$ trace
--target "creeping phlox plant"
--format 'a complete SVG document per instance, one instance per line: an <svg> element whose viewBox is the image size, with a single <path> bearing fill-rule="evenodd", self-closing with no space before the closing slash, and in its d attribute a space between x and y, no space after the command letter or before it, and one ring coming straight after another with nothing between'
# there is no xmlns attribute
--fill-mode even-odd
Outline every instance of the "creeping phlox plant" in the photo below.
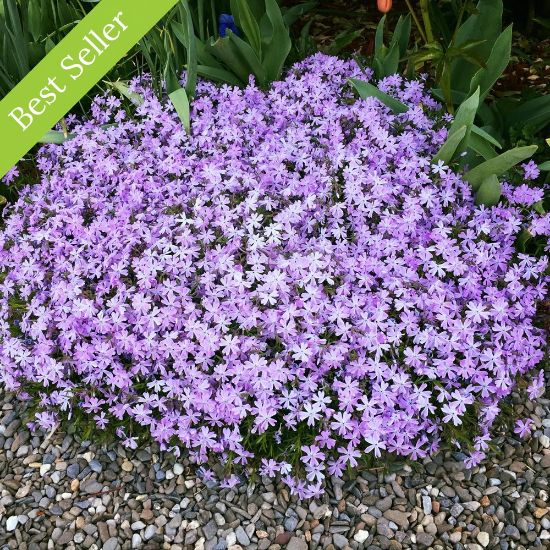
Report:
<svg viewBox="0 0 550 550"><path fill-rule="evenodd" d="M5 386L36 403L35 424L49 430L62 417L85 413L102 429L114 429L126 446L137 446L136 425L142 426L163 449L179 454L184 448L209 478L213 464L226 464L224 484L231 486L251 464L263 475L280 475L302 498L320 493L324 476L339 476L368 456L389 452L415 459L437 450L445 433L466 423L473 438L469 465L481 460L501 400L510 394L519 378L528 378L532 398L542 389L543 334L534 324L536 304L545 294L546 261L515 252L514 243L521 230L547 236L550 223L527 207L540 200L541 190L504 184L503 202L494 208L475 207L469 186L449 168L430 161L446 137L446 117L421 83L391 76L379 85L411 108L397 116L375 98L357 99L347 78L369 78L356 64L317 54L295 67L266 93L251 84L244 90L201 83L192 116L192 134L185 134L171 106L160 103L143 82L133 84L145 100L131 121L115 96L97 97L88 123L70 122L77 137L61 146L46 146L41 153L42 183L25 191L0 234L1 281L1 379Z"/></svg>

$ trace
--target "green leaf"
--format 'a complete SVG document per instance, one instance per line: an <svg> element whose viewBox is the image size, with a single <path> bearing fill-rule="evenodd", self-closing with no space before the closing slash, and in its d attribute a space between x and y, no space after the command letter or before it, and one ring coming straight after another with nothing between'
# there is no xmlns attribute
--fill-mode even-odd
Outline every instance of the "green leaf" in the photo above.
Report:
<svg viewBox="0 0 550 550"><path fill-rule="evenodd" d="M259 26L246 0L230 0L231 11L237 25L244 33L248 41L248 42L259 58L261 58L262 52L261 36Z"/></svg>
<svg viewBox="0 0 550 550"><path fill-rule="evenodd" d="M497 157L497 153L487 140L481 137L473 131L472 131L469 137L468 142L468 147L470 148L486 160Z"/></svg>
<svg viewBox="0 0 550 550"><path fill-rule="evenodd" d="M486 67L478 70L473 77L470 83L470 92L478 87L481 87L481 101L485 98L508 65L510 59L512 38L512 24L501 33L495 42L486 64Z"/></svg>
<svg viewBox="0 0 550 550"><path fill-rule="evenodd" d="M482 139L491 144L496 148L501 149L502 145L495 138L482 128L481 128L474 124L472 127L472 133L475 134Z"/></svg>
<svg viewBox="0 0 550 550"><path fill-rule="evenodd" d="M386 18L385 14L380 20L377 26L375 34L375 41L374 52L375 56L379 56L381 52L381 49L383 45L384 29Z"/></svg>
<svg viewBox="0 0 550 550"><path fill-rule="evenodd" d="M464 139L468 129L466 125L464 125L459 128L456 128L452 134L450 132L445 142L437 153L433 158L432 162L436 163L441 160L447 165L449 165L458 149L460 144Z"/></svg>
<svg viewBox="0 0 550 550"><path fill-rule="evenodd" d="M393 111L397 113L403 113L409 110L407 106L391 96L383 92L373 85L363 81L355 79L349 79L350 82L359 94L362 99L369 97L375 97Z"/></svg>
<svg viewBox="0 0 550 550"><path fill-rule="evenodd" d="M280 78L284 64L291 50L292 46L289 30L285 23L280 9L276 0L265 0L266 10L266 14L273 30L270 42L266 46L262 62L266 75L267 82L272 82Z"/></svg>
<svg viewBox="0 0 550 550"><path fill-rule="evenodd" d="M523 102L509 113L505 115L505 123L509 126L537 126L542 128L550 123L550 94L531 99Z"/></svg>
<svg viewBox="0 0 550 550"><path fill-rule="evenodd" d="M384 74L379 76L383 77L395 74L398 70L399 64L399 44L395 41L391 46L387 54L382 63L383 67Z"/></svg>
<svg viewBox="0 0 550 550"><path fill-rule="evenodd" d="M218 38L214 43L213 38L206 49L216 57L245 84L248 83L249 75L254 74L262 84L265 77L261 63L252 49L247 43L237 37L229 30L227 36Z"/></svg>
<svg viewBox="0 0 550 550"><path fill-rule="evenodd" d="M539 170L544 171L550 171L550 161L546 161L538 165Z"/></svg>
<svg viewBox="0 0 550 550"><path fill-rule="evenodd" d="M466 173L464 177L472 186L474 190L478 189L484 180L493 175L497 176L502 174L517 164L531 157L537 149L536 145L531 146L517 147L506 152L494 158L487 160Z"/></svg>
<svg viewBox="0 0 550 550"><path fill-rule="evenodd" d="M131 101L134 105L139 106L144 103L144 98L139 94L130 91L128 84L128 81L119 81L113 82L105 81L106 84L116 90L122 95Z"/></svg>
<svg viewBox="0 0 550 550"><path fill-rule="evenodd" d="M501 195L501 185L496 175L492 174L483 180L476 194L475 202L477 205L494 206L499 202Z"/></svg>
<svg viewBox="0 0 550 550"><path fill-rule="evenodd" d="M189 5L188 0L180 0L182 18L186 28L187 41L185 45L187 56L187 66L186 97L190 98L194 97L197 81L197 67L198 63L197 54L197 40L195 34L192 16Z"/></svg>
<svg viewBox="0 0 550 550"><path fill-rule="evenodd" d="M316 6L316 2L312 1L310 2L305 2L289 8L285 9L283 16L285 24L289 27L295 23L297 19L301 17L310 11Z"/></svg>
<svg viewBox="0 0 550 550"><path fill-rule="evenodd" d="M538 201L532 205L533 210L542 215L545 215L546 213L542 199L541 201Z"/></svg>
<svg viewBox="0 0 550 550"><path fill-rule="evenodd" d="M476 56L484 60L488 59L494 43L501 32L502 28L502 21L503 9L502 0L479 0L475 13L468 18L460 27L457 32L452 45L456 47L460 47L469 41L478 40L484 40L484 43L478 45L475 49ZM470 87L470 80L478 69L468 61L464 59L457 58L453 63L451 80L453 88L466 93Z"/></svg>
<svg viewBox="0 0 550 550"><path fill-rule="evenodd" d="M397 23L391 40L390 47L393 43L397 43L399 48L399 56L403 58L406 53L411 31L411 15L408 13L406 17L400 16Z"/></svg>
<svg viewBox="0 0 550 550"><path fill-rule="evenodd" d="M50 130L38 141L38 143L45 144L61 144L68 140L75 138L75 134L66 134L62 131Z"/></svg>
<svg viewBox="0 0 550 550"><path fill-rule="evenodd" d="M346 30L338 34L331 42L330 46L326 50L327 55L337 55L346 47L360 37L363 32L363 29L359 29L355 30L351 29L350 30Z"/></svg>
<svg viewBox="0 0 550 550"><path fill-rule="evenodd" d="M462 142L457 143L456 152L460 153L464 149L468 142L479 104L480 96L480 91L478 87L473 94L460 105L455 115L455 117L449 129L449 138L459 129L465 126L465 130Z"/></svg>
<svg viewBox="0 0 550 550"><path fill-rule="evenodd" d="M198 65L197 70L198 74L211 80L239 87L246 83L242 81L231 72L215 67L208 65Z"/></svg>
<svg viewBox="0 0 550 550"><path fill-rule="evenodd" d="M189 98L185 89L180 87L169 94L169 97L187 133L189 133L191 128L190 117L190 105Z"/></svg>

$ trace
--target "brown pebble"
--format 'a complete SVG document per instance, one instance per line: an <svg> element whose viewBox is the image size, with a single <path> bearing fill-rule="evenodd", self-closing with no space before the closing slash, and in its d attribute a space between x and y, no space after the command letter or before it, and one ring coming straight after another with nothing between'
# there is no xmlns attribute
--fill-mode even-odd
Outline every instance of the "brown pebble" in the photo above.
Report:
<svg viewBox="0 0 550 550"><path fill-rule="evenodd" d="M479 503L480 501L481 506L486 507L490 505L490 500L488 496L486 495L485 495L480 499Z"/></svg>
<svg viewBox="0 0 550 550"><path fill-rule="evenodd" d="M288 543L292 537L292 533L288 532L284 532L277 535L277 536L274 541L275 544L283 545Z"/></svg>

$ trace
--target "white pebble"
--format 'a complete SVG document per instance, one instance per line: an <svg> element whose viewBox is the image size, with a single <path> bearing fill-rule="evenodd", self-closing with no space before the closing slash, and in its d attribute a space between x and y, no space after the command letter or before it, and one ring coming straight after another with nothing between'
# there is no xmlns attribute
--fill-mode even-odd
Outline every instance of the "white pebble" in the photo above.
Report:
<svg viewBox="0 0 550 550"><path fill-rule="evenodd" d="M6 525L6 529L9 533L10 532L15 530L17 526L19 521L17 516L12 516L7 519Z"/></svg>
<svg viewBox="0 0 550 550"><path fill-rule="evenodd" d="M488 533L481 531L480 531L477 536L478 541L484 548L488 546L490 541L490 537Z"/></svg>
<svg viewBox="0 0 550 550"><path fill-rule="evenodd" d="M368 539L369 535L368 531L364 530L358 530L354 535L354 540L360 544L364 543L367 539Z"/></svg>

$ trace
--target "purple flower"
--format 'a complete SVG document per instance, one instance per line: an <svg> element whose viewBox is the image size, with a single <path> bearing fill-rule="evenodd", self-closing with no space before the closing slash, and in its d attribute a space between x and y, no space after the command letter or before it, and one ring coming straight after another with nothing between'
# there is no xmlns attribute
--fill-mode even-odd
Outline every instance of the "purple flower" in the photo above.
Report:
<svg viewBox="0 0 550 550"><path fill-rule="evenodd" d="M541 392L545 337L536 323L537 303L546 296L548 259L515 252L515 241L524 229L543 239L550 233L550 218L525 207L541 195L526 185L503 184L503 201L493 208L476 207L468 184L450 166L432 166L431 159L446 138L448 119L420 81L407 82L397 74L382 81L379 87L409 106L408 112L396 115L374 98L356 99L348 78L369 78L355 63L318 54L292 67L285 79L264 92L251 83L245 90L201 82L193 104L192 133L186 133L169 103L159 101L143 79L132 84L145 100L133 118L123 115L119 99L109 95L95 98L87 121L70 120L73 141L42 147L38 162L43 175L41 184L27 187L9 211L0 236L0 382L10 391L29 394L37 409L35 424L45 430L79 410L104 430L114 425L118 437L131 449L139 443L131 427L137 422L168 453L184 453L205 471L219 461L236 473L222 484L233 487L254 464L263 475L281 475L293 493L305 499L319 494L326 475L340 476L366 454L393 453L416 460L438 450L447 425L461 425L476 405L480 436L474 440L469 465L480 461L502 399L511 394L519 379L528 378L530 397Z"/></svg>
<svg viewBox="0 0 550 550"><path fill-rule="evenodd" d="M534 180L538 178L540 174L540 170L538 168L536 163L532 159L530 161L521 165L524 171L524 176L526 180Z"/></svg>
<svg viewBox="0 0 550 550"><path fill-rule="evenodd" d="M514 432L520 436L521 438L526 439L530 434L532 429L532 425L533 421L529 419L518 419L515 424Z"/></svg>

